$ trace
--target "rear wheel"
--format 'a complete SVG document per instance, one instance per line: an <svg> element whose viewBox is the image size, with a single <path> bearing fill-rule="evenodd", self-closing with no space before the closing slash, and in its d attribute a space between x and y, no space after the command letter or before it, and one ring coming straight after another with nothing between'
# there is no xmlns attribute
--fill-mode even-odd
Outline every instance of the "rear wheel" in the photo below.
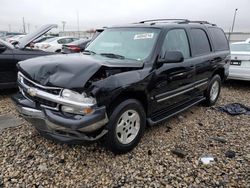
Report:
<svg viewBox="0 0 250 188"><path fill-rule="evenodd" d="M221 77L218 75L214 75L210 82L208 87L205 93L206 100L205 101L205 105L207 106L211 106L215 104L218 99L218 98L220 94L221 88Z"/></svg>
<svg viewBox="0 0 250 188"><path fill-rule="evenodd" d="M146 124L146 117L144 109L140 103L140 102L134 99L129 99L120 103L113 111L110 117L110 120L107 126L108 130L108 132L105 138L106 144L106 145L112 152L117 153L124 153L129 151L136 147L140 140L144 132Z"/></svg>

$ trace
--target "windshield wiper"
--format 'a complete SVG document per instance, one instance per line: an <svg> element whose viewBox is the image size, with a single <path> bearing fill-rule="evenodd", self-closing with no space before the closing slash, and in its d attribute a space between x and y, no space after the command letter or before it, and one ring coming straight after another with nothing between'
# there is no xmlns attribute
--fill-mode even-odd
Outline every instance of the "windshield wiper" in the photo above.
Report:
<svg viewBox="0 0 250 188"><path fill-rule="evenodd" d="M105 56L111 58L124 59L125 59L125 57L121 55L112 53L102 53L99 55Z"/></svg>
<svg viewBox="0 0 250 188"><path fill-rule="evenodd" d="M84 50L83 53L94 54L96 54L96 52L89 50Z"/></svg>

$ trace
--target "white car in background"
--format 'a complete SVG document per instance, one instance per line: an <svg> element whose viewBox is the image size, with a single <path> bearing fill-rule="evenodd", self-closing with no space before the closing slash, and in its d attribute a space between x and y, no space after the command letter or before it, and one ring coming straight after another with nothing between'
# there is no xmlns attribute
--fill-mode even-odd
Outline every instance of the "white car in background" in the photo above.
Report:
<svg viewBox="0 0 250 188"><path fill-rule="evenodd" d="M10 37L6 39L6 42L12 43L19 42L19 40L23 38L25 35L16 35L11 37Z"/></svg>
<svg viewBox="0 0 250 188"><path fill-rule="evenodd" d="M229 69L229 74L228 79L243 80L245 80L250 81L250 41L247 40L243 42L237 42L233 43L230 45L231 53L231 61Z"/></svg>
<svg viewBox="0 0 250 188"><path fill-rule="evenodd" d="M52 38L39 43L37 43L34 45L34 49L37 49L49 52L61 52L62 46L63 44L67 44L80 39L73 37L54 37L56 38Z"/></svg>

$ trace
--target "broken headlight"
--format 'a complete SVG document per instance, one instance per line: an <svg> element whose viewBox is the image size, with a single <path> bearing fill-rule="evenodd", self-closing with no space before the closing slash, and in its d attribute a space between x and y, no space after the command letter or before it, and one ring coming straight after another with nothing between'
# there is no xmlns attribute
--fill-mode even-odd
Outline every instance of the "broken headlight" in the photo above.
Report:
<svg viewBox="0 0 250 188"><path fill-rule="evenodd" d="M77 102L84 103L91 105L95 105L96 104L96 100L92 97L87 97L86 93L83 93L81 94L71 90L65 89L62 92L62 97L71 101ZM61 109L62 111L75 114L80 114L85 115L93 112L94 111L93 108L89 107L84 108L68 106L62 106Z"/></svg>

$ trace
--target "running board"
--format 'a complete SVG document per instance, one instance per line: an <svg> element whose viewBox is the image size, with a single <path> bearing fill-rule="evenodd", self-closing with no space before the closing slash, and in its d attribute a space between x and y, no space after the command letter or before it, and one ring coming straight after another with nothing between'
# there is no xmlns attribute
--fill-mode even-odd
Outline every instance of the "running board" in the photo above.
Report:
<svg viewBox="0 0 250 188"><path fill-rule="evenodd" d="M207 98L203 97L190 104L186 106L180 110L176 111L175 112L170 114L163 118L156 121L154 121L150 118L147 118L147 121L150 126L152 126L160 123L177 114L184 111L193 106L205 100Z"/></svg>

